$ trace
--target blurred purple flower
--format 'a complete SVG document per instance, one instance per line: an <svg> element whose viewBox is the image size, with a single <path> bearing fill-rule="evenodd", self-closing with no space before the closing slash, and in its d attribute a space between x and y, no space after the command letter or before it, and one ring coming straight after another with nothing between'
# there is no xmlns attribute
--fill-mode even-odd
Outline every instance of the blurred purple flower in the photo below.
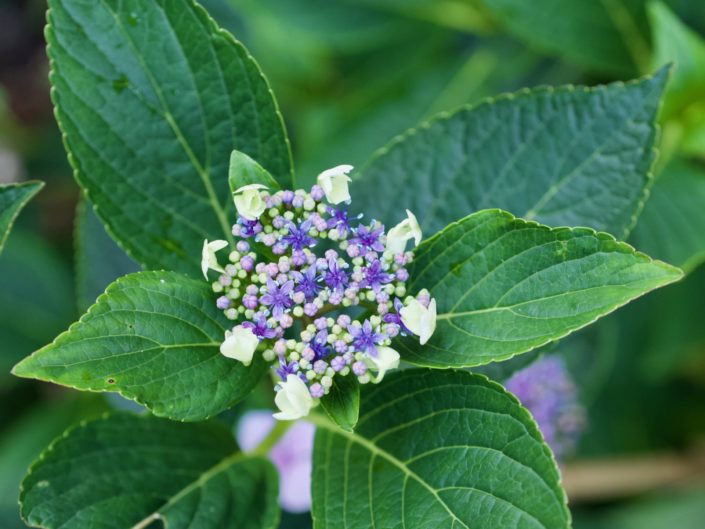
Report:
<svg viewBox="0 0 705 529"><path fill-rule="evenodd" d="M538 425L546 441L552 449L558 460L562 460L573 452L585 427L585 410L578 401L576 385L566 368L563 359L557 356L546 356L516 373L505 384L506 388L513 393L532 414Z"/></svg>
<svg viewBox="0 0 705 529"><path fill-rule="evenodd" d="M269 453L269 457L277 469L280 477L279 490L279 503L284 510L294 513L301 513L311 510L311 488L312 452L315 428L311 423L299 421L291 426ZM260 410L246 413L239 422L237 433L238 442L243 451L247 452L255 449L271 430L276 422L269 411Z"/></svg>

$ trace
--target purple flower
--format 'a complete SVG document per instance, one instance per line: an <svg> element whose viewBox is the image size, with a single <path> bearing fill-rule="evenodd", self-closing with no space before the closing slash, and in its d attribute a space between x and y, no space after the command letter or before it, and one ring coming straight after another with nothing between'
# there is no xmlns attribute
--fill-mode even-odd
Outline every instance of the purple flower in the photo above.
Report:
<svg viewBox="0 0 705 529"><path fill-rule="evenodd" d="M276 373L282 380L286 380L287 376L291 374L297 375L299 370L299 363L294 361L287 363L283 356L279 356L279 368L274 369Z"/></svg>
<svg viewBox="0 0 705 529"><path fill-rule="evenodd" d="M224 296L220 296L216 301L216 305L218 309L224 310L230 307L231 301L228 297Z"/></svg>
<svg viewBox="0 0 705 529"><path fill-rule="evenodd" d="M328 270L325 275L325 283L333 290L338 290L343 291L349 280L348 274L343 269L338 266L337 260L331 259L328 263Z"/></svg>
<svg viewBox="0 0 705 529"><path fill-rule="evenodd" d="M355 236L350 241L350 243L358 245L362 250L367 251L383 252L385 249L384 245L381 243L380 238L384 230L384 226L382 225L375 229L376 223L374 220L369 228L363 225L354 230Z"/></svg>
<svg viewBox="0 0 705 529"><path fill-rule="evenodd" d="M385 336L386 335L375 332L369 320L366 320L361 327L351 325L348 328L349 333L353 338L353 345L357 351L365 352L374 357L377 357L378 352L376 346L384 340Z"/></svg>
<svg viewBox="0 0 705 529"><path fill-rule="evenodd" d="M238 220L238 224L240 225L240 229L239 236L247 238L256 235L262 231L262 226L258 220L251 221L240 217Z"/></svg>
<svg viewBox="0 0 705 529"><path fill-rule="evenodd" d="M327 221L327 229L337 228L338 231L342 237L347 233L350 228L350 221L348 217L348 213L347 208L336 209L328 206L327 211L330 217Z"/></svg>
<svg viewBox="0 0 705 529"><path fill-rule="evenodd" d="M282 238L282 242L293 249L298 251L315 246L316 240L307 234L311 228L312 221L309 219L300 224L299 228L292 222L289 223L289 234Z"/></svg>
<svg viewBox="0 0 705 529"><path fill-rule="evenodd" d="M529 409L537 422L546 441L551 447L559 460L570 454L574 449L585 425L585 413L577 398L577 391L574 383L561 358L556 356L546 356L514 374L506 383L506 388L517 396L524 406Z"/></svg>
<svg viewBox="0 0 705 529"><path fill-rule="evenodd" d="M329 345L327 341L328 337L328 333L325 329L319 331L316 335L314 339L309 343L309 347L313 350L315 355L313 360L318 360L322 359L326 357L330 354L330 349Z"/></svg>
<svg viewBox="0 0 705 529"><path fill-rule="evenodd" d="M302 421L294 423L290 428L274 446L268 455L279 472L279 502L284 510L294 513L302 513L311 509L311 498L310 491L311 487L312 453L315 429L313 425ZM251 411L244 415L238 424L237 439L243 451L249 452L255 449L264 439L274 426L276 421L272 417L270 411Z"/></svg>
<svg viewBox="0 0 705 529"><path fill-rule="evenodd" d="M245 321L242 325L243 327L250 328L255 335L261 339L270 339L276 337L276 330L272 328L268 327L266 318L263 314L259 314L254 318L254 322L250 321Z"/></svg>
<svg viewBox="0 0 705 529"><path fill-rule="evenodd" d="M393 280L394 276L387 273L382 269L382 264L380 260L375 260L367 267L363 268L364 277L360 285L362 287L372 287L375 292L379 291L382 285L389 283Z"/></svg>
<svg viewBox="0 0 705 529"><path fill-rule="evenodd" d="M316 297L323 287L320 283L321 277L317 275L317 270L315 265L307 267L309 268L303 273L295 271L291 272L291 275L296 279L297 285L294 292L302 292L305 296L305 300L309 302L316 298Z"/></svg>
<svg viewBox="0 0 705 529"><path fill-rule="evenodd" d="M291 293L294 287L294 281L292 280L287 281L281 286L268 277L267 282L267 293L260 297L260 302L264 305L271 307L274 318L278 319L283 315L284 311L292 306L293 302L291 298Z"/></svg>

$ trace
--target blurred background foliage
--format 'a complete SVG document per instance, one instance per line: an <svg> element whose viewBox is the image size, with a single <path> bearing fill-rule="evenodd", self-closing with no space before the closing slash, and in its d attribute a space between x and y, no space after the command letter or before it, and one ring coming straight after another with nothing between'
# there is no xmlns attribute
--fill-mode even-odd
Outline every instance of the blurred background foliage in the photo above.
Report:
<svg viewBox="0 0 705 529"><path fill-rule="evenodd" d="M574 456L563 464L577 529L702 528L705 517L705 280L705 86L705 4L700 0L649 2L642 0L259 0L206 0L202 2L216 19L245 43L267 74L281 106L291 136L299 181L307 186L322 169L341 163L361 164L392 138L429 117L497 94L540 85L595 84L633 78L671 61L675 64L661 116L662 131L652 193L630 241L640 250L683 267L689 273L685 281L647 296L558 345L575 377L587 415L588 428ZM16 361L52 340L83 312L112 279L138 268L105 233L88 204L82 203L66 160L50 104L43 33L46 6L44 0L0 0L0 183L40 178L48 185L22 214L0 260L0 528L22 527L16 504L18 485L30 461L66 426L116 404L99 396L73 392L11 377L9 370ZM658 470L664 457L677 458L689 472L667 471L645 480L637 470L639 461ZM621 462L595 481L580 480L577 469L606 459ZM268 405L259 394L223 417L232 421L248 407ZM309 527L308 516L286 516L282 527ZM612 495L598 493L605 484L620 483Z"/></svg>

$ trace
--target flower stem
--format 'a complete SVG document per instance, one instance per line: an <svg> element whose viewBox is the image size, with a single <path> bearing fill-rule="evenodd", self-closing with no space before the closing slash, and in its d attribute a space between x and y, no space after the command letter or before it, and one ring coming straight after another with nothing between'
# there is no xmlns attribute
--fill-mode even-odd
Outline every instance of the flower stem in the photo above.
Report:
<svg viewBox="0 0 705 529"><path fill-rule="evenodd" d="M266 456L277 442L281 439L286 432L296 421L279 421L277 420L273 428L265 438L251 453L253 455Z"/></svg>

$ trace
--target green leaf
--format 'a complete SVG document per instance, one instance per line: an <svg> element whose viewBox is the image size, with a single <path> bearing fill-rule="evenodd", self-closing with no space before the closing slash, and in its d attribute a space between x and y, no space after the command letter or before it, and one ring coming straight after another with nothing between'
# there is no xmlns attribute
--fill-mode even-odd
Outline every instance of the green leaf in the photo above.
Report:
<svg viewBox="0 0 705 529"><path fill-rule="evenodd" d="M57 395L55 399L24 409L23 415L10 424L3 422L4 430L0 439L0 526L4 529L25 529L26 525L20 519L17 502L21 482L32 462L52 440L81 419L99 415L107 410L105 399L95 394L70 393L65 395Z"/></svg>
<svg viewBox="0 0 705 529"><path fill-rule="evenodd" d="M115 414L73 428L55 441L32 466L22 485L20 500L22 515L29 525L50 529L84 529L88 527L144 529L157 519L170 529L197 529L274 528L278 521L276 471L268 460L240 453L228 429L217 423L181 424L146 416Z"/></svg>
<svg viewBox="0 0 705 529"><path fill-rule="evenodd" d="M43 188L44 183L39 181L30 181L18 184L12 184L0 185L0 254L3 248L14 222L22 209L29 201L33 197Z"/></svg>
<svg viewBox="0 0 705 529"><path fill-rule="evenodd" d="M351 432L354 428L358 421L359 416L360 396L360 386L355 376L351 374L344 377L334 377L330 392L320 400L321 406L327 415L342 429Z"/></svg>
<svg viewBox="0 0 705 529"><path fill-rule="evenodd" d="M75 225L75 258L77 303L80 310L85 311L107 287L112 282L122 276L139 270L139 266L124 252L108 234L93 210L92 205L83 199L77 207Z"/></svg>
<svg viewBox="0 0 705 529"><path fill-rule="evenodd" d="M644 293L680 279L683 273L676 268L652 259L605 233L598 233L588 228L551 228L517 218L501 210L485 210L466 217L419 245L409 269L410 278L408 290L413 293L427 287L437 302L437 328L428 343L422 347L415 337L407 337L396 341L404 359L415 364L433 367L452 367L473 366L506 359L553 341L589 324Z"/></svg>
<svg viewBox="0 0 705 529"><path fill-rule="evenodd" d="M194 0L116 1L50 0L49 25L46 34L52 67L51 78L56 114L76 177L109 230L134 259L149 268L163 268L197 274L203 240L230 238L230 217L234 208L227 184L229 156L234 147L260 161L283 186L291 184L292 172L288 142L280 115L265 78L243 46L216 24Z"/></svg>
<svg viewBox="0 0 705 529"><path fill-rule="evenodd" d="M571 0L570 4L559 0L537 0L530 2L519 0L482 0L483 5L505 26L508 31L539 50L561 56L567 60L596 71L620 75L631 74L642 69L643 63L648 60L649 50L643 0Z"/></svg>
<svg viewBox="0 0 705 529"><path fill-rule="evenodd" d="M215 306L212 292L207 282L194 280L172 272L142 272L126 276L113 283L81 319L53 342L17 364L12 372L17 376L53 382L83 390L117 392L146 406L157 415L180 420L202 420L226 409L249 394L268 367L259 356L250 367L221 355L218 349L224 338L224 331L232 325Z"/></svg>
<svg viewBox="0 0 705 529"><path fill-rule="evenodd" d="M653 35L654 47L652 58L652 65L655 69L668 63L675 63L672 78L665 96L663 114L667 117L687 106L702 99L702 94L705 89L705 40L681 21L670 9L660 2L651 2L648 7L648 13Z"/></svg>
<svg viewBox="0 0 705 529"><path fill-rule="evenodd" d="M280 188L277 182L267 170L249 156L239 151L235 150L231 153L229 169L229 181L230 189L233 193L238 189L246 185L257 184L263 185L274 191Z"/></svg>
<svg viewBox="0 0 705 529"><path fill-rule="evenodd" d="M398 138L372 158L352 184L353 206L390 226L402 220L404 208L412 209L427 234L440 230L447 224L475 211L497 207L511 211L521 217L556 226L586 226L624 236L633 224L646 196L654 154L653 146L656 135L655 119L668 70L662 69L653 76L625 84L619 83L593 88L578 87L544 88L523 91L464 108L452 115L444 115Z"/></svg>
<svg viewBox="0 0 705 529"><path fill-rule="evenodd" d="M675 159L666 166L651 190L651 195L632 237L632 242L650 255L670 262L689 272L705 260L705 218L702 213L705 202L705 169L695 164L679 159Z"/></svg>
<svg viewBox="0 0 705 529"><path fill-rule="evenodd" d="M555 461L530 415L510 393L482 376L458 371L407 370L390 375L379 386L363 391L360 420L355 433L344 432L319 419L314 447L312 485L314 527L318 529L346 527L350 529L376 527L507 529L531 528L566 529L571 522Z"/></svg>

